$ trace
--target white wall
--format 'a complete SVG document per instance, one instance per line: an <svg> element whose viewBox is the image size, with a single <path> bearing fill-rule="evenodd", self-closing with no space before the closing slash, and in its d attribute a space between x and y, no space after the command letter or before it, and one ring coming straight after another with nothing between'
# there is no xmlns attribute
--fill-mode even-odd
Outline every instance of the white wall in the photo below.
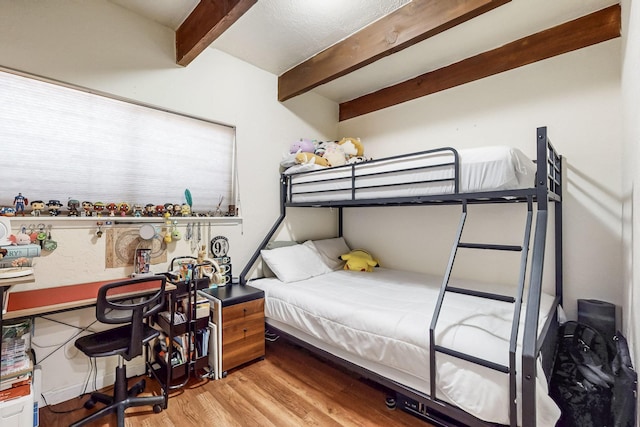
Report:
<svg viewBox="0 0 640 427"><path fill-rule="evenodd" d="M277 77L213 49L208 49L186 68L175 66L173 32L104 0L85 2L62 0L54 2L22 2L2 0L0 4L0 65L139 101L171 110L237 126L238 164L241 212L244 219L242 225L214 228L213 233L229 236L235 274L239 272L278 215L278 164L283 150L300 137L335 138L337 105L311 93L281 105L277 100ZM36 260L35 271L37 288L120 278L131 272L131 268L105 269L104 264L105 239L94 238L94 229L56 229L54 225L53 234L59 245L55 252ZM68 340L65 346L43 362L43 392L50 404L78 396L88 372L88 359L72 347L76 330L44 320L38 320L33 340L39 361ZM314 223L314 231L297 230L295 222L283 228L283 232L300 239L313 234L317 236L333 232L334 218L332 214L316 212L311 215ZM96 319L92 309L53 316L58 320L84 327ZM115 360L99 361L98 388L102 385L103 373L110 382ZM168 258L191 254L188 244L183 241L169 247ZM166 266L154 266L154 271L164 271ZM14 219L12 227L19 227L19 219ZM96 164L100 165L100 153L96 153Z"/></svg>
<svg viewBox="0 0 640 427"><path fill-rule="evenodd" d="M566 183L564 195L564 212L565 308L570 316L575 317L577 298L593 298L621 305L623 289L621 232L622 193L621 184L622 134L620 92L620 38L461 86L340 123L339 136L361 137L365 147L365 155L375 158L440 146L468 147L502 144L518 147L534 159L536 127L547 125L552 142L564 157L566 168ZM400 266L422 271L444 272L459 215L460 208L438 208L402 210L395 208L353 212L360 220L351 224L345 234L350 244L368 248L390 267ZM518 242L522 239L516 220L511 218L519 207L471 207L468 222L480 218L475 227L469 223L469 228L476 236L485 230L489 233L485 241L500 243ZM476 276L485 258L476 258L474 253L471 262L459 271L461 276ZM490 267L489 276L506 282L512 275L502 274L498 267Z"/></svg>
<svg viewBox="0 0 640 427"><path fill-rule="evenodd" d="M640 106L638 102L640 95L640 12L640 5L638 1L627 0L622 2L623 23L622 28L624 44L623 50L622 86L624 159L623 163L624 177L623 181L624 207L624 287L623 294L625 302L624 306L627 313L623 331L629 340L630 350L634 358L634 366L637 371L640 361L640 329L638 325L638 304L640 304L640 275L637 267L640 266L640 217L634 205L638 197L637 189L640 185L640 174L638 170L640 163L638 145L640 138Z"/></svg>

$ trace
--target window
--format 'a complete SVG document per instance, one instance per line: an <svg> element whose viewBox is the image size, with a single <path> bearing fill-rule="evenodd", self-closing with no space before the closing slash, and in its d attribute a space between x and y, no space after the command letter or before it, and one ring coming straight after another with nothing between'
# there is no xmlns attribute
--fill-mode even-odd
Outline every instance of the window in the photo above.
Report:
<svg viewBox="0 0 640 427"><path fill-rule="evenodd" d="M31 201L59 200L65 208L69 199L93 202L162 205L166 203L181 204L185 202L185 189L191 193L194 213L213 213L221 201L221 209L226 213L230 204L236 205L235 182L235 127L217 123L110 97L83 89L11 72L0 71L0 206L12 206L15 196L20 193Z"/></svg>

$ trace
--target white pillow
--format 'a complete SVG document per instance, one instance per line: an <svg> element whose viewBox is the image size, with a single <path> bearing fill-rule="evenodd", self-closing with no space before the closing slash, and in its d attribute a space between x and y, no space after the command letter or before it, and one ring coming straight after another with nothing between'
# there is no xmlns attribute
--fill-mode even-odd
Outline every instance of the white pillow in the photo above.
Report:
<svg viewBox="0 0 640 427"><path fill-rule="evenodd" d="M351 250L346 243L343 237L334 238L311 241L320 255L327 266L333 270L337 270L343 268L345 262L339 258L340 256L347 253Z"/></svg>
<svg viewBox="0 0 640 427"><path fill-rule="evenodd" d="M315 249L312 243L309 241L301 244L268 250L261 250L261 255L263 260L273 272L280 281L284 282L292 282L307 279L318 275L325 274L332 271L324 262L319 254Z"/></svg>

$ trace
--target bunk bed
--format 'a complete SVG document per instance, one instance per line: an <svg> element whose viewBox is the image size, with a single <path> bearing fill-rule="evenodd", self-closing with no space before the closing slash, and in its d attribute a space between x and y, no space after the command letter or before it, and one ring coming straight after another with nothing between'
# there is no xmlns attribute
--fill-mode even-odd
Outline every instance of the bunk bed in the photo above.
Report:
<svg viewBox="0 0 640 427"><path fill-rule="evenodd" d="M494 147L461 151L448 147L339 167L286 171L281 177L280 215L240 275L240 282L246 284L259 258L274 258L267 248L286 216L287 207L330 207L338 209L339 237L291 246L285 256L304 253L323 262L298 260L312 270L307 278L253 277L250 284L265 291L266 328L383 385L394 393L403 408L425 419L443 425L493 426L498 425L524 426L553 425L560 413L545 391L553 361L558 315L562 300L562 160L548 138L546 126L536 129L536 159L532 161L515 149ZM461 215L446 271L437 276L377 268L373 274L335 270L335 255L346 245L342 237L343 209L352 207L433 205L460 204ZM527 210L522 246L463 242L462 237L469 204L523 203ZM518 285L508 289L500 285L464 281L451 277L458 249L521 251ZM543 271L549 221L553 220L554 278L553 295L543 292Z"/></svg>

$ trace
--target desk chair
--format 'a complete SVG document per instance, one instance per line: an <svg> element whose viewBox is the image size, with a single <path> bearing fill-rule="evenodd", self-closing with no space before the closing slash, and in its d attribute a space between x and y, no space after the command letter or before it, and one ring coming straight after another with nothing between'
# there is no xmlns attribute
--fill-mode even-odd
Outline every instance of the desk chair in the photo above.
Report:
<svg viewBox="0 0 640 427"><path fill-rule="evenodd" d="M146 384L144 378L127 390L126 366L124 360L128 361L143 354L143 346L159 335L159 332L148 325L145 319L163 309L165 296L166 276L146 276L145 277L109 283L101 287L98 292L96 311L96 318L103 323L124 325L82 337L75 341L75 346L89 357L119 356L113 396L94 392L85 404L85 408L90 409L99 401L107 406L71 425L73 427L82 426L103 416L117 412L118 427L124 427L125 410L130 407L152 405L154 412L159 413L166 405L165 395L142 397L136 396L144 390ZM126 297L122 294L133 292L141 292L142 287L145 294ZM123 295L118 299L117 294Z"/></svg>

